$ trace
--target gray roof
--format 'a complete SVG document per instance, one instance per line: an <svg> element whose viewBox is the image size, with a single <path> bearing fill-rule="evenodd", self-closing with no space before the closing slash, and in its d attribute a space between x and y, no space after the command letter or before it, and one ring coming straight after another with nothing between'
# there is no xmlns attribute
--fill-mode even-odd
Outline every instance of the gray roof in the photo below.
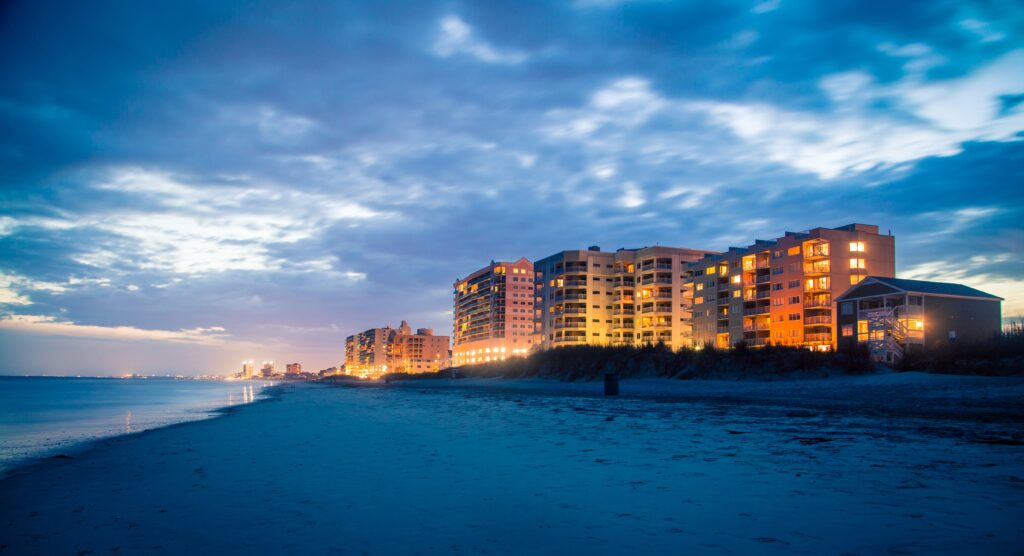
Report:
<svg viewBox="0 0 1024 556"><path fill-rule="evenodd" d="M931 281L905 279L871 276L871 278L881 283L912 293L917 293L991 299L1003 299L996 296L962 284Z"/></svg>

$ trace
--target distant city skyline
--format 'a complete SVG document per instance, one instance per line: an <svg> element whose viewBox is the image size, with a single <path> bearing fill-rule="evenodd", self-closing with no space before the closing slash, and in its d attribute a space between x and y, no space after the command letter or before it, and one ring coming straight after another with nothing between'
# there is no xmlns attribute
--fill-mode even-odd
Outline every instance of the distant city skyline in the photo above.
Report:
<svg viewBox="0 0 1024 556"><path fill-rule="evenodd" d="M244 360L296 361L311 372L343 363L347 335L402 319L450 335L454 281L495 261L539 260L564 250L658 245L717 251L816 227L867 221L896 236L896 276L959 282L1002 297L1005 318L1024 314L1024 7L1010 3L798 3L775 0L704 3L584 1L544 3L266 4L205 3L142 7L123 3L7 2L0 15L0 279L0 374L238 373Z"/></svg>

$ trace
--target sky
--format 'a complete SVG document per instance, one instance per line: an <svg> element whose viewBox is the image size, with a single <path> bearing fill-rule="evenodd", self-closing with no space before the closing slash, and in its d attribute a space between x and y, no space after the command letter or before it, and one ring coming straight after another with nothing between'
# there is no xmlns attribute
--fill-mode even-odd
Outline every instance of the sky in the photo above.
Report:
<svg viewBox="0 0 1024 556"><path fill-rule="evenodd" d="M242 359L296 361L313 371L342 363L347 334L402 321L450 333L452 282L494 260L538 259L564 249L636 247L655 244L721 250L799 230L868 222L896 235L898 277L959 281L1004 297L1004 316L1024 315L1024 5L1016 2L744 1L641 1L191 2L3 2L0 9L0 372L4 374L237 373Z"/></svg>

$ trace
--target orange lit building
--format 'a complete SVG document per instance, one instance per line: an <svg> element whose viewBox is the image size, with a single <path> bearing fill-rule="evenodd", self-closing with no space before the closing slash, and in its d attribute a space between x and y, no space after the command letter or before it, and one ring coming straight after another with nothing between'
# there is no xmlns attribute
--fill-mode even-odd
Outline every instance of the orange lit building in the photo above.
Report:
<svg viewBox="0 0 1024 556"><path fill-rule="evenodd" d="M390 327L369 329L346 338L345 374L375 379L389 372L419 373L434 372L450 367L449 336L435 336L431 329L421 328L414 334L406 321L402 321L398 329Z"/></svg>
<svg viewBox="0 0 1024 556"><path fill-rule="evenodd" d="M564 251L534 263L537 284L535 308L539 345L545 349L567 345L636 345L662 343L674 348L690 345L692 296L686 293L691 284L687 277L688 264L712 253L707 251L670 247L654 246L635 249L620 249L613 253L603 252L595 246L586 250Z"/></svg>
<svg viewBox="0 0 1024 556"><path fill-rule="evenodd" d="M453 286L453 365L459 365L500 360L515 356L524 356L529 353L533 343L533 280L533 264L524 257L514 262L492 262L487 266L455 282Z"/></svg>
<svg viewBox="0 0 1024 556"><path fill-rule="evenodd" d="M834 349L836 342L834 302L839 295L868 275L892 277L895 271L895 237L879 234L877 225L852 224L833 229L820 228L798 233L790 232L772 241L759 240L745 248L731 248L724 253L707 257L689 266L689 278L692 282L693 308L693 340L695 345L712 344L718 347L730 347L741 341L752 346L772 344L802 346L821 350Z"/></svg>

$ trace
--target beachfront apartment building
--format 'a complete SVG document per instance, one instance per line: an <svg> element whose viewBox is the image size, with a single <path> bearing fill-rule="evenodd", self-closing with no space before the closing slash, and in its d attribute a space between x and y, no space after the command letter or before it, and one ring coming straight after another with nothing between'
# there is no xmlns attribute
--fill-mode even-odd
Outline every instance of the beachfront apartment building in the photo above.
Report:
<svg viewBox="0 0 1024 556"><path fill-rule="evenodd" d="M687 278L688 263L698 260L713 252L692 249L657 246L604 252L595 246L587 249L564 251L534 262L535 286L535 322L538 346L544 349L570 345L636 345L662 343L674 348L690 345L692 295L686 294L691 282Z"/></svg>
<svg viewBox="0 0 1024 556"><path fill-rule="evenodd" d="M290 363L286 365L286 375L296 375L301 374L302 370L301 368L301 364L297 363Z"/></svg>
<svg viewBox="0 0 1024 556"><path fill-rule="evenodd" d="M240 377L244 379L249 379L253 378L254 374L254 363L252 360L243 361Z"/></svg>
<svg viewBox="0 0 1024 556"><path fill-rule="evenodd" d="M369 378L378 378L386 373L415 373L434 372L450 367L449 336L435 336L432 329L420 328L414 334L406 320L396 329L391 327L373 328L347 337L345 345L345 370L346 374Z"/></svg>
<svg viewBox="0 0 1024 556"><path fill-rule="evenodd" d="M836 341L834 301L839 295L869 275L891 277L895 274L895 237L879 234L878 225L852 224L835 228L817 228L803 232L786 232L784 236L769 241L759 240L744 248L730 248L727 252L708 256L689 265L688 273L693 299L693 343L698 346L708 344L723 348L731 347L742 341L748 346L760 346L768 344L802 346L818 350L835 349Z"/></svg>
<svg viewBox="0 0 1024 556"><path fill-rule="evenodd" d="M513 262L494 262L454 282L453 289L453 336L452 359L454 366L500 360L510 357L527 355L532 347L534 332L534 279L533 264L525 257Z"/></svg>

